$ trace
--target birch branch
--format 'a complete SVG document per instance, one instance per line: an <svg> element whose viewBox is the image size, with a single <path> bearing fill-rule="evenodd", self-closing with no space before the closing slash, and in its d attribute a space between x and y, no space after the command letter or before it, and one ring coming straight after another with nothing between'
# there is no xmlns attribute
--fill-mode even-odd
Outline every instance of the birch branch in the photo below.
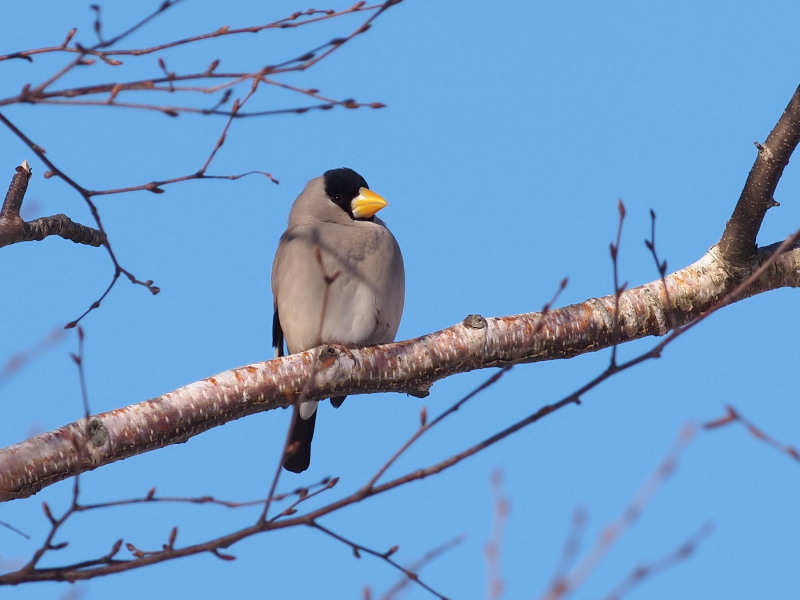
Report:
<svg viewBox="0 0 800 600"><path fill-rule="evenodd" d="M479 369L571 357L649 336L660 336L718 307L721 300L764 263L770 263L763 273L731 302L782 287L800 287L800 243L795 241L790 250L777 254L778 244L763 248L745 275L733 275L715 246L697 262L664 278L621 293L619 299L612 295L544 312L492 318L471 315L452 327L411 340L386 345L357 348L326 346L302 353L232 369L143 402L89 417L0 450L0 501L29 497L48 485L86 471L166 445L180 443L211 428L257 412L293 406L305 387L305 400L318 400L334 396L394 391L423 396L434 382L454 374Z"/></svg>

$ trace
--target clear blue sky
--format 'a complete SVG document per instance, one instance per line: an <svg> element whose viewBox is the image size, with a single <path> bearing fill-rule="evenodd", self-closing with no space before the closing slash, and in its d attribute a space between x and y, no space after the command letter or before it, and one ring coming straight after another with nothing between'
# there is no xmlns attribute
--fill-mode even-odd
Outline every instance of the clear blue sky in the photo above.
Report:
<svg viewBox="0 0 800 600"><path fill-rule="evenodd" d="M561 305L613 292L608 245L615 235L618 198L628 207L619 269L631 287L658 277L642 240L649 236L649 209L658 213L658 251L676 269L697 260L719 237L754 158L753 141L764 139L798 84L800 4L790 1L761 3L695 2L650 3L434 2L407 0L378 19L373 29L310 71L285 78L333 97L385 102L385 110L336 110L236 122L210 171L216 174L271 171L280 186L260 177L173 185L163 194L139 193L99 198L98 205L117 255L125 267L163 288L157 297L123 281L86 321L85 371L93 413L132 404L230 368L271 358L269 266L291 202L308 179L339 165L357 169L391 204L383 213L404 251L407 275L406 310L398 337L405 339L449 326L471 312L491 316L540 310L565 275L571 279ZM411 564L431 549L463 533L465 541L424 568L424 580L451 598L486 598L488 581L484 551L496 512L490 476L500 470L510 509L499 560L507 598L538 598L553 576L576 507L589 513L583 549L621 512L667 451L683 425L718 418L729 403L784 443L800 444L796 342L800 320L796 292L783 289L727 308L671 346L661 359L621 375L586 396L583 405L562 411L439 477L357 505L321 522L339 533L379 550L399 544L398 561ZM800 589L797 499L800 465L734 427L698 435L642 518L591 575L576 598L603 598L637 566L669 554L708 521L715 530L692 557L632 590L629 598L787 598ZM252 538L231 549L235 562L202 556L76 585L80 598L360 598L364 585L381 594L399 575L379 560L353 557L348 548L314 531L297 530ZM187 174L204 163L225 120L112 110L14 106L2 110L63 169L88 188L113 188ZM242 419L175 446L118 463L81 477L85 502L142 496L154 485L161 494L247 500L266 495L290 414L282 410ZM53 239L3 248L0 276L5 283L0 362L27 348L82 312L105 288L113 271L104 251ZM438 382L425 401L391 394L350 398L338 412L322 406L310 471L281 481L283 491L336 474L343 479L327 500L362 484L415 429L421 407L436 415L490 374L487 370ZM519 366L410 451L394 472L427 465L485 437L573 390L607 366L609 351L570 360ZM253 515L204 506L119 508L77 518L62 534L71 547L52 558L66 561L101 555L120 537L144 549L158 549L176 524L180 545L245 524ZM78 376L68 356L78 345L73 332L0 386L0 445L74 421L82 412ZM224 40L165 56L170 69L202 69L217 56L228 69L274 63L350 30L356 22L343 20L300 31L280 31ZM268 22L307 6L286 1L263 3L193 1L178 6L130 41L141 46L217 28ZM78 27L77 39L93 42L89 4L31 2L4 29L0 53L60 43L69 27ZM26 158L35 170L26 201L27 218L62 212L85 223L91 219L80 197L57 179L43 179L44 167L12 134L2 131L0 183ZM6 569L29 557L47 530L40 503L65 508L72 484L64 481L28 500L0 505L0 518L33 535L29 543L0 527L0 565ZM772 244L800 227L799 172L789 165L758 241ZM52 73L66 57L2 64L4 98ZM106 31L115 32L157 4L105 6ZM66 598L68 585L33 584L3 591L3 598ZM101 66L68 79L73 84L116 77L114 68ZM305 100L269 90L256 106L290 106ZM632 357L656 342L646 340L620 348L621 357ZM143 75L159 71L153 56L133 68ZM411 585L403 598L429 597Z"/></svg>

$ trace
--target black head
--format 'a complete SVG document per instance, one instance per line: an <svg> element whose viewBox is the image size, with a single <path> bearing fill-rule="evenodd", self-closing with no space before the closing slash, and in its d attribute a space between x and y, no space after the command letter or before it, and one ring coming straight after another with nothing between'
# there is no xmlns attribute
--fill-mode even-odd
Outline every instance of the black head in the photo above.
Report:
<svg viewBox="0 0 800 600"><path fill-rule="evenodd" d="M348 168L331 169L323 174L324 180L325 192L332 202L333 202L353 218L351 203L354 198L358 196L360 188L368 188L369 186L362 176L353 170Z"/></svg>

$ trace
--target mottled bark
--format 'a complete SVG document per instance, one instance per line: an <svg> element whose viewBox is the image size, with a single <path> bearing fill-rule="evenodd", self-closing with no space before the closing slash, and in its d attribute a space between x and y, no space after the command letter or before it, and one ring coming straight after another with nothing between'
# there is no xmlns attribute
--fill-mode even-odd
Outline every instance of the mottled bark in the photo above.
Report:
<svg viewBox="0 0 800 600"><path fill-rule="evenodd" d="M174 443L180 443L215 426L257 412L292 406L301 394L307 401L345 395L393 391L421 395L436 381L453 374L484 368L576 356L647 336L659 336L712 310L749 274L766 261L774 261L759 278L731 302L776 288L800 286L800 244L776 256L777 244L760 250L751 267L745 272L722 261L716 246L694 264L664 278L621 293L619 301L612 295L545 312L492 318L470 315L464 322L423 337L391 344L361 348L329 346L220 373L145 402L89 417L0 450L0 500L26 497L55 482L102 465ZM615 327L615 307L618 306L619 325Z"/></svg>

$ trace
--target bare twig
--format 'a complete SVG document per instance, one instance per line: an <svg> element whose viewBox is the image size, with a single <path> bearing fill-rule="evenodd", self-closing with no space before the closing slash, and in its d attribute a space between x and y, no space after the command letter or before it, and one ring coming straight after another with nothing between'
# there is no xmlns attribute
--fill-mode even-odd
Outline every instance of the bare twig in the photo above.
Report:
<svg viewBox="0 0 800 600"><path fill-rule="evenodd" d="M700 545L711 533L713 529L710 523L706 523L676 549L652 563L638 566L611 592L603 600L622 600L631 590L645 581L690 558L696 551Z"/></svg>
<svg viewBox="0 0 800 600"><path fill-rule="evenodd" d="M430 593L441 600L447 600L447 597L441 594L420 579L417 572L403 566L394 560L391 556L399 549L396 545L386 551L380 552L357 543L321 525L315 521L311 521L309 525L351 548L356 558L360 558L361 552L373 556L382 560L400 572L409 580L417 584Z"/></svg>
<svg viewBox="0 0 800 600"><path fill-rule="evenodd" d="M81 327L77 327L78 343L78 353L71 353L71 358L78 368L80 388L84 412L84 418L89 421L91 413L89 405L88 394L85 372L84 359L84 333Z"/></svg>
<svg viewBox="0 0 800 600"><path fill-rule="evenodd" d="M655 471L646 481L642 487L634 496L631 501L617 520L605 527L585 556L564 576L557 577L542 597L546 600L554 600L565 597L580 587L589 575L593 573L619 538L638 520L642 513L665 482L674 472L681 454L693 438L695 430L693 426L685 426L670 450Z"/></svg>
<svg viewBox="0 0 800 600"><path fill-rule="evenodd" d="M554 572L553 580L550 586L555 586L557 582L566 580L569 572L573 565L575 564L580 553L581 543L584 537L588 518L586 510L578 508L573 511L572 521L569 533L565 540L558 563Z"/></svg>
<svg viewBox="0 0 800 600"><path fill-rule="evenodd" d="M621 327L619 306L621 295L628 283L620 285L619 280L619 267L618 258L621 241L622 230L625 217L625 208L621 199L617 202L618 212L618 224L616 237L616 241L610 244L610 253L612 261L614 292L613 329L612 335L615 341L612 343L610 361L611 368L615 368L617 363L617 354L618 344L617 342Z"/></svg>
<svg viewBox="0 0 800 600"><path fill-rule="evenodd" d="M501 600L505 587L502 575L500 560L504 534L510 508L509 499L503 494L503 479L502 472L498 470L492 473L492 481L495 509L491 536L485 547L488 576L488 590L487 597L491 600Z"/></svg>
<svg viewBox="0 0 800 600"><path fill-rule="evenodd" d="M34 358L39 356L59 343L64 339L65 335L63 328L59 327L49 333L30 347L9 357L4 364L0 365L0 386L4 383Z"/></svg>
<svg viewBox="0 0 800 600"><path fill-rule="evenodd" d="M4 521L0 521L0 526L4 527L26 539L30 539L30 535Z"/></svg>
<svg viewBox="0 0 800 600"><path fill-rule="evenodd" d="M403 0L389 0L371 5L361 2L340 11L309 9L271 23L240 28L222 26L213 31L145 48L125 50L112 48L177 2L167 2L134 26L110 39L101 39L92 46L87 47L78 43L70 44L74 34L74 29L63 44L46 48L14 52L0 57L0 61L15 58L22 58L32 61L37 54L56 52L76 53L76 57L61 69L37 85L28 84L18 95L0 100L0 106L23 102L28 103L61 104L92 106L110 106L159 111L171 116L186 112L232 115L231 111L202 109L170 103L162 106L151 103L118 102L119 95L130 93L179 92L193 94L212 94L256 77L271 85L278 85L299 94L319 98L318 91L299 88L278 82L268 77L286 73L307 70L356 37L368 31L373 21L387 9ZM197 45L206 40L304 26L356 13L370 14L356 29L342 37L337 37L293 58L264 66L255 71L217 72L218 60L213 60L205 71L182 73L166 70L163 56L158 63L162 76L140 80L118 81L54 90L50 89L54 83L76 67L91 65L96 57L109 65L120 67L124 63L115 57L140 57L190 44ZM324 103L316 106L247 113L239 112L238 117L303 112L313 108L327 109L336 106L348 108L381 108L384 104L376 102L362 103L351 99L339 100L324 98ZM95 31L99 31L99 12L95 21ZM207 80L215 81L214 85L200 85ZM179 86L180 82L196 84ZM102 99L91 99L101 95Z"/></svg>
<svg viewBox="0 0 800 600"><path fill-rule="evenodd" d="M462 535L456 537L433 549L407 567L411 572L418 572L425 566L451 549L461 544L466 537ZM381 595L379 600L393 600L413 581L406 576L402 576L400 580L391 588Z"/></svg>
<svg viewBox="0 0 800 600"><path fill-rule="evenodd" d="M99 58L117 67L121 62L110 62L108 57L143 56L190 44L226 36L250 35L272 29L278 30L301 27L355 13L376 11L373 19L391 6L399 3L403 0L395 0L369 5L365 2L358 2L349 8L338 11L327 9L310 9L296 12L286 17L267 24L237 28L222 26L213 31L184 38L144 48L130 49L105 49L118 43L178 2L174 1L163 3L158 9L138 23L109 40L102 41L94 47L85 47L77 43L71 44L77 30L71 29L61 44L43 48L19 51L0 56L0 61L15 59L24 59L31 63L34 56L50 53L74 53ZM341 37L330 44L341 45Z"/></svg>
<svg viewBox="0 0 800 600"><path fill-rule="evenodd" d="M666 279L668 273L666 259L660 262L656 248L656 214L651 208L650 212L651 224L651 235L649 240L645 238L644 242L655 262L657 270L661 279L667 306L669 307L673 306ZM674 318L671 310L667 310L667 317L669 320L671 329L675 329L678 325Z"/></svg>
<svg viewBox="0 0 800 600"><path fill-rule="evenodd" d="M703 426L706 430L714 429L729 425L735 422L741 423L753 437L771 446L796 461L800 462L800 451L794 446L781 443L750 421L742 416L736 409L731 406L726 406L726 415L716 420L705 423Z"/></svg>
<svg viewBox="0 0 800 600"><path fill-rule="evenodd" d="M262 499L246 501L236 501L219 499L211 496L189 497L165 496L158 496L155 488L151 488L146 495L141 497L88 504L80 503L78 509L83 512L133 505L144 504L170 503L204 505L213 505L233 509L261 506L265 503L267 499ZM331 488L330 480L326 479L321 482L283 494L278 495L272 500L283 501L292 497L309 497L318 491Z"/></svg>

